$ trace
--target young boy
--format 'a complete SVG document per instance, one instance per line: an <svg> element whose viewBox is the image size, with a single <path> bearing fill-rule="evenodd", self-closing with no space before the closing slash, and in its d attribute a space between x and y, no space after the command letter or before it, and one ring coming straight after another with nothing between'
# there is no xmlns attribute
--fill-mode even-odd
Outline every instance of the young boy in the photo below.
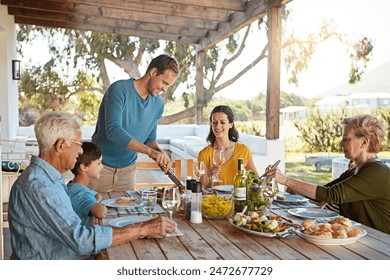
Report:
<svg viewBox="0 0 390 280"><path fill-rule="evenodd" d="M94 222L94 218L103 219L107 213L107 208L103 205L99 203L102 199L101 195L92 190L87 187L90 179L100 179L100 173L103 167L102 162L102 151L100 147L94 143L90 142L84 142L82 145L83 152L77 159L75 166L71 171L75 176L73 180L68 183L68 191L75 211L81 219L83 224L87 226L93 226Z"/></svg>

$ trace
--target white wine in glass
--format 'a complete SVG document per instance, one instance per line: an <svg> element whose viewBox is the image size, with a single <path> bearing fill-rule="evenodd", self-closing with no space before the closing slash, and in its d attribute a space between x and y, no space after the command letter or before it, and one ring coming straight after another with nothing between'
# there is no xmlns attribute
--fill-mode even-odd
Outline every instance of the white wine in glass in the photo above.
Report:
<svg viewBox="0 0 390 280"><path fill-rule="evenodd" d="M225 161L225 155L223 150L214 150L213 161L214 165L218 166L219 168ZM224 182L218 178L219 172L212 174L212 181L215 182Z"/></svg>
<svg viewBox="0 0 390 280"><path fill-rule="evenodd" d="M162 206L167 210L168 210L170 217L171 220L173 220L173 211L178 209L180 204L180 195L179 188L175 187L171 187L173 188L164 188L164 191L162 201Z"/></svg>
<svg viewBox="0 0 390 280"><path fill-rule="evenodd" d="M195 160L193 167L193 171L197 181L199 181L200 177L205 174L205 166L203 161L198 162L196 161Z"/></svg>

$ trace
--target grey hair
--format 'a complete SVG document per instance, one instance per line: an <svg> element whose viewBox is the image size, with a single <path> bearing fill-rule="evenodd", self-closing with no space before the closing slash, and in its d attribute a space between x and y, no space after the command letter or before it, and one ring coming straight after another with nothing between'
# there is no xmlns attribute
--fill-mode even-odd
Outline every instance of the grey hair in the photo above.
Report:
<svg viewBox="0 0 390 280"><path fill-rule="evenodd" d="M73 116L63 112L55 111L51 111L43 114L37 121L34 126L35 133L38 143L39 147L39 151L42 152L49 150L59 139L68 139L72 140L76 136L77 132L81 129L79 121ZM70 145L70 143L67 144Z"/></svg>

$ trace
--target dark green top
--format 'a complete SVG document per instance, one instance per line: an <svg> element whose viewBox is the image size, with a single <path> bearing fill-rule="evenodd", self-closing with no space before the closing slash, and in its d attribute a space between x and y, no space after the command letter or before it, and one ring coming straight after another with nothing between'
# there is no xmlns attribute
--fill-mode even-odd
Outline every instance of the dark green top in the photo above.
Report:
<svg viewBox="0 0 390 280"><path fill-rule="evenodd" d="M341 175L339 179L337 179L326 186L317 186L316 199L333 204L338 204L340 209L340 214L353 220L381 231L390 234L390 169L386 164L377 159L366 162L355 175L353 170L349 170Z"/></svg>

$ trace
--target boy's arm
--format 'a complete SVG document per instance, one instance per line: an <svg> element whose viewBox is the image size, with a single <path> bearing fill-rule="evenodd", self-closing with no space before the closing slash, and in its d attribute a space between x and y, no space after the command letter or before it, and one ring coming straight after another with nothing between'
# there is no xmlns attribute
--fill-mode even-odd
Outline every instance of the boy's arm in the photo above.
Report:
<svg viewBox="0 0 390 280"><path fill-rule="evenodd" d="M107 210L106 206L103 205L99 203L95 203L90 209L90 214L96 218L101 219L105 218L107 214Z"/></svg>

